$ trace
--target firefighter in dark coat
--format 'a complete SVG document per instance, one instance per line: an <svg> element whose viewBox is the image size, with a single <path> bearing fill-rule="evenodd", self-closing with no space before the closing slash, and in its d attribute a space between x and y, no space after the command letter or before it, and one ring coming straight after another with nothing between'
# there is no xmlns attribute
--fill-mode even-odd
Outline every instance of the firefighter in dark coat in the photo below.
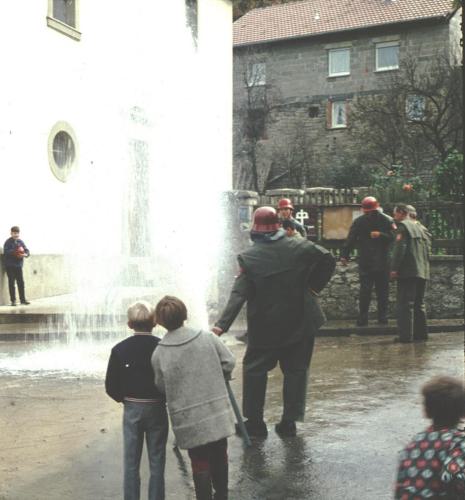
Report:
<svg viewBox="0 0 465 500"><path fill-rule="evenodd" d="M327 250L305 239L289 238L280 226L275 209L271 207L261 207L255 211L251 237L254 243L250 248L238 256L240 268L227 305L212 331L219 335L228 330L245 302L247 302L248 345L243 361L243 414L248 419L245 423L250 436L266 437L267 429L263 417L267 377L267 373L279 363L284 376L283 387L283 413L281 422L276 425L276 431L283 436L294 436L296 432L296 421L302 421L304 416L308 374L316 331L326 321L317 299L319 293L329 281L335 268L335 260Z"/></svg>
<svg viewBox="0 0 465 500"><path fill-rule="evenodd" d="M398 227L394 245L391 266L391 278L397 279L397 327L399 337L395 340L407 343L417 340L427 340L427 330L426 309L424 301L426 283L430 276L430 269L429 260L431 244L431 235L420 222L408 217L409 209L405 204L398 204L394 210L394 217Z"/></svg>
<svg viewBox="0 0 465 500"><path fill-rule="evenodd" d="M302 237L306 238L307 234L306 230L303 224L300 223L294 218L292 216L294 209L291 200L286 198L281 198L278 203L278 209L277 207L279 217L281 222L288 220L293 222L295 228Z"/></svg>
<svg viewBox="0 0 465 500"><path fill-rule="evenodd" d="M368 314L372 289L374 284L377 298L377 309L378 323L387 324L387 314L389 290L389 265L388 256L390 246L394 239L394 233L396 226L393 219L379 210L379 204L376 198L369 196L362 200L361 207L364 213L353 221L347 239L341 252L341 265L347 265L350 252L353 248L357 248L360 286L359 299L359 315L357 321L357 326L366 326L368 322Z"/></svg>

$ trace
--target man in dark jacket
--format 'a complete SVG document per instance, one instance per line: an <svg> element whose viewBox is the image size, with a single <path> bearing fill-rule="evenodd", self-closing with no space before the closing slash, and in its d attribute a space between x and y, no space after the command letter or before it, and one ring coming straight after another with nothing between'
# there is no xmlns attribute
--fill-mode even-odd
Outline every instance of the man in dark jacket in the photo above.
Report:
<svg viewBox="0 0 465 500"><path fill-rule="evenodd" d="M389 265L388 258L389 248L394 238L394 233L396 226L392 218L381 212L376 198L370 196L363 199L361 206L364 213L353 221L347 239L341 252L341 265L347 265L351 249L357 248L360 286L359 299L359 315L357 321L357 326L366 326L368 322L368 314L372 289L374 284L377 298L377 307L378 323L387 325L387 314L389 290Z"/></svg>
<svg viewBox="0 0 465 500"><path fill-rule="evenodd" d="M391 266L391 279L397 279L397 325L399 337L395 340L407 343L416 340L427 340L426 308L424 301L426 282L430 276L429 260L431 243L431 235L421 223L408 217L409 213L408 206L399 203L394 210L394 217L398 227L394 245Z"/></svg>
<svg viewBox="0 0 465 500"><path fill-rule="evenodd" d="M165 398L157 389L154 383L154 374L151 363L151 357L160 339L151 334L154 324L154 308L147 303L141 301L130 306L128 310L128 327L134 330L134 334L113 347L109 360L105 382L106 392L113 399L124 404L123 428L124 448L124 500L140 499L140 479L139 470L143 444L145 435L150 468L149 500L165 499L164 473L165 463L165 451L168 432L168 422Z"/></svg>
<svg viewBox="0 0 465 500"><path fill-rule="evenodd" d="M16 299L15 282L16 282L18 289L20 301L22 305L29 305L30 303L26 300L25 293L25 288L23 274L23 266L24 258L29 257L30 253L23 240L19 239L20 230L18 226L13 226L10 233L11 235L5 242L3 248L5 269L8 277L9 293L12 306L16 306Z"/></svg>
<svg viewBox="0 0 465 500"><path fill-rule="evenodd" d="M305 227L300 223L292 216L294 209L290 199L283 198L278 201L278 212L281 223L285 221L292 221L295 229L302 237L307 238L307 233Z"/></svg>
<svg viewBox="0 0 465 500"><path fill-rule="evenodd" d="M309 367L313 349L315 333L325 320L316 297L330 279L335 267L335 260L328 251L304 239L288 238L280 225L275 209L271 207L261 207L255 211L251 237L254 242L253 246L238 256L240 269L227 304L213 331L219 335L228 330L245 302L247 302L248 345L243 361L243 414L248 419L245 423L250 436L267 436L267 429L263 416L268 371L272 370L278 362L283 373L283 413L281 422L276 425L276 431L283 436L292 436L296 434L295 421L303 421Z"/></svg>

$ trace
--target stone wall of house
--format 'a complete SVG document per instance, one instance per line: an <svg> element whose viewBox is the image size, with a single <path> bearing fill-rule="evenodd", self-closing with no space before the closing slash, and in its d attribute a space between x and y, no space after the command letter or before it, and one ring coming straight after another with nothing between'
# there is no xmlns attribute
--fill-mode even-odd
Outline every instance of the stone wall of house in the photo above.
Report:
<svg viewBox="0 0 465 500"><path fill-rule="evenodd" d="M409 53L414 54L419 64L427 64L438 51L446 50L460 37L455 29L446 22L438 23L419 23L348 32L263 45L252 48L236 48L235 53L234 76L234 143L233 147L234 169L234 186L240 189L252 189L250 143L244 125L244 119L248 94L244 77L247 65L259 62L266 63L266 85L251 91L266 94L265 130L256 147L256 158L261 175L259 189L268 180L268 188L315 186L327 184L333 170L345 166L353 148L348 129L327 129L328 100L346 100L349 104L349 122L350 127L350 102L357 96L376 93L387 86L386 82L392 75L392 71L375 71L375 43L386 41L400 40L400 61ZM349 76L328 77L328 49L351 47L351 72ZM304 143L306 148L305 154L311 168L304 180L292 178L285 174L296 150Z"/></svg>
<svg viewBox="0 0 465 500"><path fill-rule="evenodd" d="M450 44L450 50L452 57L455 61L463 61L463 50L461 46L460 41L463 37L461 26L462 20L462 9L459 9L454 15L451 19L449 24L450 28L449 42Z"/></svg>

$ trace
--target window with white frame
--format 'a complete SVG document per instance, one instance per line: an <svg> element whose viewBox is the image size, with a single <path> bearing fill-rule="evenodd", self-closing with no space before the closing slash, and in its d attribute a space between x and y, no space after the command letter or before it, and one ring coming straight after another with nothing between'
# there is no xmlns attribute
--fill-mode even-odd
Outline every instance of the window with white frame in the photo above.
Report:
<svg viewBox="0 0 465 500"><path fill-rule="evenodd" d="M329 76L342 76L350 74L350 48L339 48L337 49L330 49L328 52L328 72Z"/></svg>
<svg viewBox="0 0 465 500"><path fill-rule="evenodd" d="M382 71L398 69L399 67L399 44L398 40L393 42L385 42L376 44L376 71Z"/></svg>
<svg viewBox="0 0 465 500"><path fill-rule="evenodd" d="M76 27L76 9L75 0L53 0L53 17L72 27Z"/></svg>
<svg viewBox="0 0 465 500"><path fill-rule="evenodd" d="M424 119L425 115L426 104L425 97L420 95L408 95L406 99L406 114L407 118L411 121L421 121Z"/></svg>
<svg viewBox="0 0 465 500"><path fill-rule="evenodd" d="M62 182L66 182L77 166L78 154L78 149L76 136L71 126L66 122L57 122L51 130L48 139L48 154L49 164L52 171L56 178Z"/></svg>
<svg viewBox="0 0 465 500"><path fill-rule="evenodd" d="M247 86L252 87L250 86L255 86L266 85L266 63L254 63L247 66Z"/></svg>
<svg viewBox="0 0 465 500"><path fill-rule="evenodd" d="M47 25L52 28L76 40L80 40L81 34L79 31L79 4L80 0L48 0L48 6Z"/></svg>
<svg viewBox="0 0 465 500"><path fill-rule="evenodd" d="M344 100L336 100L331 102L331 108L330 106L331 115L331 119L330 123L332 128L347 128L347 102Z"/></svg>

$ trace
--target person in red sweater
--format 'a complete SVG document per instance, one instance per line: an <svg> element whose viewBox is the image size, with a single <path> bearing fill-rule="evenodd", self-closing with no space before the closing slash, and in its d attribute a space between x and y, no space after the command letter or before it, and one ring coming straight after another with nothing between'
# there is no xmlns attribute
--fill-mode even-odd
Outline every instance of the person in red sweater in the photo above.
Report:
<svg viewBox="0 0 465 500"><path fill-rule="evenodd" d="M432 424L425 430L416 435L413 439L401 453L395 490L395 499L400 500L427 499L441 499L456 500L465 498L465 433L458 429L459 422L465 415L465 391L462 381L448 376L437 376L425 384L422 389L425 415L432 420Z"/></svg>

